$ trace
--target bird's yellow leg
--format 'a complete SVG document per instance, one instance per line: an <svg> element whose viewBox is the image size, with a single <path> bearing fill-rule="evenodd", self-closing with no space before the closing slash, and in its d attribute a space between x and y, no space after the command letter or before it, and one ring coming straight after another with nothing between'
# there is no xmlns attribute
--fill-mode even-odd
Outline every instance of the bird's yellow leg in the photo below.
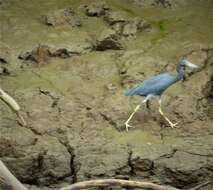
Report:
<svg viewBox="0 0 213 190"><path fill-rule="evenodd" d="M137 105L136 107L130 116L125 123L126 129L127 132L129 130L127 129L134 126L129 125L129 122L132 118L139 108L140 108L141 104Z"/></svg>
<svg viewBox="0 0 213 190"><path fill-rule="evenodd" d="M152 94L150 94L147 96L146 97L142 102L141 104L137 105L133 112L130 116L125 123L126 129L128 132L128 128L132 127L134 126L129 125L129 122L137 111L141 106L142 104L146 104L146 102L156 96Z"/></svg>
<svg viewBox="0 0 213 190"><path fill-rule="evenodd" d="M159 99L159 112L163 117L169 124L173 129L178 123L179 122L175 123L171 122L168 117L165 116L162 110L161 105L161 99Z"/></svg>

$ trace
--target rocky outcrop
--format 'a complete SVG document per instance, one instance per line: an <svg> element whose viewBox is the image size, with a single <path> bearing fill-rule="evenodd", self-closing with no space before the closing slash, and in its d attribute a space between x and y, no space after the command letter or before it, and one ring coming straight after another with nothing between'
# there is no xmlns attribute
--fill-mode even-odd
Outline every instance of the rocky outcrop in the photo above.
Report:
<svg viewBox="0 0 213 190"><path fill-rule="evenodd" d="M87 16L98 17L105 15L109 10L110 9L108 5L107 6L106 2L102 1L94 1L87 5L85 5L85 11Z"/></svg>
<svg viewBox="0 0 213 190"><path fill-rule="evenodd" d="M48 62L50 58L51 54L50 50L49 52L49 47L44 45L40 45L34 49L30 52L21 53L18 58L23 60L28 61L34 62L40 64L44 64Z"/></svg>
<svg viewBox="0 0 213 190"><path fill-rule="evenodd" d="M11 57L10 53L9 48L4 44L0 42L0 76L3 75L9 75L10 73L8 66L8 65L10 62L10 55Z"/></svg>
<svg viewBox="0 0 213 190"><path fill-rule="evenodd" d="M71 8L67 8L65 9L61 9L53 11L51 11L44 16L44 22L46 25L55 26L65 25L69 25L73 27L77 27L81 26L81 22L79 17L76 14Z"/></svg>
<svg viewBox="0 0 213 190"><path fill-rule="evenodd" d="M136 5L145 6L161 6L165 8L167 7L171 7L171 5L172 5L170 0L147 0L149 1L145 0L134 0L134 2Z"/></svg>
<svg viewBox="0 0 213 190"><path fill-rule="evenodd" d="M171 8L176 7L178 5L186 3L187 2L185 2L181 0L132 0L135 5L138 5L142 7L156 7Z"/></svg>
<svg viewBox="0 0 213 190"><path fill-rule="evenodd" d="M0 64L5 64L10 62L11 52L10 53L10 48L5 44L1 42L0 43Z"/></svg>
<svg viewBox="0 0 213 190"><path fill-rule="evenodd" d="M0 157L9 167L13 172L22 182L30 184L50 184L55 182L61 178L66 178L66 176L71 176L70 161L71 157L69 153L65 147L59 143L56 138L47 137L41 138L35 135L28 130L24 129L20 129L19 127L15 127L16 133L15 135L12 131L9 137L6 132L6 131L1 133L1 153ZM11 152L7 153L9 145ZM20 150L25 146L25 152ZM51 149L47 144L51 142ZM12 141L9 139L11 138L15 139ZM26 145L22 143L27 142ZM17 141L21 138L20 142ZM23 137L20 135L25 135Z"/></svg>
<svg viewBox="0 0 213 190"><path fill-rule="evenodd" d="M88 43L77 44L65 45L58 45L57 47L49 45L39 45L32 50L30 51L19 53L21 54L17 57L20 59L29 62L33 62L42 65L48 63L51 59L52 58L56 57L63 58L67 58L71 57L75 55L80 55L87 52L91 51L93 49L93 45L92 44L88 42Z"/></svg>
<svg viewBox="0 0 213 190"><path fill-rule="evenodd" d="M120 37L114 30L108 29L106 30L104 30L97 39L97 41L94 48L99 51L103 51L109 49L116 50L120 50L124 48L120 41Z"/></svg>
<svg viewBox="0 0 213 190"><path fill-rule="evenodd" d="M141 18L137 18L137 17L131 19L124 14L123 14L120 12L109 12L104 18L104 20L108 23L110 27L114 30L120 35L125 37L132 36L136 36L137 33L151 28L150 24L148 22Z"/></svg>
<svg viewBox="0 0 213 190"><path fill-rule="evenodd" d="M7 67L3 66L0 66L0 76L2 75L6 76L4 75L10 75L10 72Z"/></svg>
<svg viewBox="0 0 213 190"><path fill-rule="evenodd" d="M204 89L204 94L207 101L207 107L206 111L207 115L210 119L213 119L213 76L211 76L211 78L209 82L207 83L205 88Z"/></svg>

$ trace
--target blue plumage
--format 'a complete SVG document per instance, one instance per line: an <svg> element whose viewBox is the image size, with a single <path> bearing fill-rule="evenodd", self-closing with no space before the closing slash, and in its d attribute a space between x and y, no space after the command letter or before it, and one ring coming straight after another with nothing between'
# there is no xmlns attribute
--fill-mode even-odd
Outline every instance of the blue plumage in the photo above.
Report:
<svg viewBox="0 0 213 190"><path fill-rule="evenodd" d="M167 73L162 73L164 74L160 74L149 79L144 81L143 83L131 89L125 93L125 96L133 96L135 95L146 96L150 94L156 95L160 95L170 86L178 80L177 76L174 76Z"/></svg>

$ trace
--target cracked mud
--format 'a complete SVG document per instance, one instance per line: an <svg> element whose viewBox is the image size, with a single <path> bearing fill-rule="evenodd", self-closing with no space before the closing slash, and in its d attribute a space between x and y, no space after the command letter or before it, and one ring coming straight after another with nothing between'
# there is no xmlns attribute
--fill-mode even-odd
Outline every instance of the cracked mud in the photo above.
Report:
<svg viewBox="0 0 213 190"><path fill-rule="evenodd" d="M22 182L32 190L56 189L72 183L88 179L105 178L135 179L170 185L183 189L189 189L195 187L205 190L210 190L213 179L213 131L212 126L213 108L213 32L210 26L213 22L212 5L211 0L203 1L190 0L186 1L152 1L140 0L122 1L107 0L97 4L92 1L77 1L71 0L55 1L24 1L13 0L7 1L1 0L0 5L1 38L0 45L0 86L15 98L22 107L22 114L29 124L25 127L20 126L15 115L0 101L0 158L16 176ZM128 98L123 96L124 92L131 87L158 73L165 72L175 73L175 68L178 61L183 56L201 67L195 72L187 70L186 80L178 83L167 90L163 97L163 110L171 120L180 122L177 128L171 129L158 114L156 101L151 102L150 109L143 107L135 115L131 122L135 128L126 133L124 123L135 106L141 101L141 97ZM53 26L44 25L42 18L47 15Z"/></svg>

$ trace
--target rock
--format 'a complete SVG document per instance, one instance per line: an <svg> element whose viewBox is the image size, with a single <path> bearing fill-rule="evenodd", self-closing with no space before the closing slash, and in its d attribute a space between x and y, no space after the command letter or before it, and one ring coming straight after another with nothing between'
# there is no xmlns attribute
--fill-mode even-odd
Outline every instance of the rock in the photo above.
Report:
<svg viewBox="0 0 213 190"><path fill-rule="evenodd" d="M45 45L39 45L39 46L35 48L30 52L21 53L18 58L24 60L34 62L40 64L44 64L48 62L50 58L51 54L50 50L49 52L49 47Z"/></svg>
<svg viewBox="0 0 213 190"><path fill-rule="evenodd" d="M81 22L79 17L76 14L71 8L67 8L65 9L61 9L49 12L48 14L44 16L44 21L46 25L56 26L65 25L69 25L73 27L77 27L81 26Z"/></svg>
<svg viewBox="0 0 213 190"><path fill-rule="evenodd" d="M11 57L9 49L5 44L0 42L0 76L3 75L8 75L10 74L9 65L8 63L10 63L10 55Z"/></svg>
<svg viewBox="0 0 213 190"><path fill-rule="evenodd" d="M25 99L31 98L32 104L28 107L29 109L30 118L26 117L29 123L27 128L20 127L16 122L10 122L5 125L1 125L0 142L0 157L14 174L19 179L24 183L45 185L49 185L55 183L59 179L63 179L67 177L71 177L72 170L70 167L71 153L66 145L61 142L59 136L54 138L54 134L63 134L63 127L59 129L59 124L55 119L54 123L51 118L57 118L58 113L57 109L52 108L51 105L54 101L47 95L41 94L40 96L33 91L33 93L27 91L25 95ZM1 122L2 122L4 116L9 114L1 109L1 110L1 114L3 117L0 118ZM36 120L40 120L42 122L36 122ZM55 121L58 124L54 125Z"/></svg>
<svg viewBox="0 0 213 190"><path fill-rule="evenodd" d="M186 187L187 189L195 184L202 183L205 179L206 181L211 180L213 175L212 171L209 170L209 166L212 165L212 155L208 153L211 148L212 144L206 137L192 137L188 138L178 137L167 137L162 141L156 135L154 143L150 143L149 145L146 145L138 143L137 145L133 143L129 145L131 153L129 159L129 164L131 168L132 173L137 176L137 179L147 179L177 187L181 189ZM203 143L206 145L202 152L199 148ZM211 138L208 135L207 138ZM197 168L201 168L198 171Z"/></svg>
<svg viewBox="0 0 213 190"><path fill-rule="evenodd" d="M1 66L0 67L0 76L2 75L6 76L4 75L10 75L10 72L7 67Z"/></svg>
<svg viewBox="0 0 213 190"><path fill-rule="evenodd" d="M213 64L213 49L209 49L208 51L207 49L207 60L206 64L210 66L212 66Z"/></svg>
<svg viewBox="0 0 213 190"><path fill-rule="evenodd" d="M73 44L65 45L57 45L57 47L56 47L53 45L40 45L32 50L26 52L20 53L21 54L17 57L22 60L27 61L33 62L41 65L49 63L50 59L54 57L64 58L68 58L73 56L76 55L82 55L80 54L86 53L92 50L93 46L92 44L88 42L89 43L84 42L86 43Z"/></svg>
<svg viewBox="0 0 213 190"><path fill-rule="evenodd" d="M89 16L94 16L99 17L105 15L109 10L109 6L105 3L107 2L101 1L97 1L90 3L91 4L85 6L86 15Z"/></svg>
<svg viewBox="0 0 213 190"><path fill-rule="evenodd" d="M169 8L175 8L180 6L184 6L187 5L188 2L184 0L132 0L133 4L138 6L145 7L152 7Z"/></svg>
<svg viewBox="0 0 213 190"><path fill-rule="evenodd" d="M202 50L195 50L191 52L185 56L187 60L188 60L202 68L206 66L204 65L207 63L205 63L208 57L207 52L208 51L205 51L201 49Z"/></svg>
<svg viewBox="0 0 213 190"><path fill-rule="evenodd" d="M105 87L109 90L115 90L119 87L115 84L111 83L109 84Z"/></svg>
<svg viewBox="0 0 213 190"><path fill-rule="evenodd" d="M3 64L11 62L10 61L10 54L9 47L8 47L3 43L0 42L0 65Z"/></svg>
<svg viewBox="0 0 213 190"><path fill-rule="evenodd" d="M45 139L39 138L37 144L33 147L34 151L28 149L22 156L16 157L11 155L10 157L5 157L2 159L7 165L17 178L26 183L30 183L30 181L34 181L34 183L45 184L50 184L57 180L58 178L70 175L71 170L70 169L70 155L64 146L59 143L56 138L48 137L43 138ZM46 147L48 143L51 143L51 146Z"/></svg>
<svg viewBox="0 0 213 190"><path fill-rule="evenodd" d="M104 20L110 25L113 25L117 23L122 23L127 21L128 20L129 20L128 14L127 16L125 12L121 12L111 11L109 13L104 16Z"/></svg>
<svg viewBox="0 0 213 190"><path fill-rule="evenodd" d="M212 164L209 161L208 157L204 157L201 155L197 155L192 152L177 151L170 157L172 158L162 158L156 161L155 163L155 167L158 168L153 172L158 175L161 180L165 183L167 183L174 186L178 188L185 188L193 186L193 184L199 184L205 181L211 180L212 176L212 172L208 170L209 164ZM196 170L199 166L200 170ZM184 162L183 162L179 160L184 160Z"/></svg>
<svg viewBox="0 0 213 190"><path fill-rule="evenodd" d="M123 27L121 31L121 35L126 36L135 36L137 32L143 31L144 30L150 28L150 24L144 20L142 19L136 18L134 19L133 19L129 21L124 24L123 23Z"/></svg>
<svg viewBox="0 0 213 190"><path fill-rule="evenodd" d="M75 55L80 55L88 52L92 50L93 47L92 46L90 43L81 43L81 42L78 44L74 44L70 43L69 45L63 45L63 44L55 46L53 45L49 45L49 49L51 56L52 57L67 58L71 57Z"/></svg>
<svg viewBox="0 0 213 190"><path fill-rule="evenodd" d="M80 181L88 179L95 178L103 176L108 177L116 177L117 173L121 172L121 168L124 168L128 159L128 151L125 147L120 145L115 142L117 141L108 142L108 140L102 137L102 140L98 138L99 139L94 139L89 142L84 146L80 148L77 148L75 152L76 156L76 168L78 168L77 177L78 180ZM131 168L127 168L126 171L129 172ZM85 164L80 164L80 163L84 163ZM106 158L106 154L108 155ZM95 155L99 155L98 157Z"/></svg>
<svg viewBox="0 0 213 190"><path fill-rule="evenodd" d="M97 43L95 46L95 49L99 51L103 51L109 49L116 50L120 50L124 48L120 41L119 42L120 38L119 36L114 30L110 29L106 29L108 30L104 30L101 34L99 38L98 36Z"/></svg>
<svg viewBox="0 0 213 190"><path fill-rule="evenodd" d="M109 12L104 18L104 19L111 27L114 30L120 35L126 37L131 36L135 36L137 32L140 32L146 29L150 29L150 24L146 21L145 20L138 17L132 18L130 18L126 15L121 12Z"/></svg>
<svg viewBox="0 0 213 190"><path fill-rule="evenodd" d="M173 0L133 0L133 3L136 5L143 6L141 7L154 6L158 6L166 8L168 8L176 5L177 1Z"/></svg>
<svg viewBox="0 0 213 190"><path fill-rule="evenodd" d="M206 105L206 112L207 116L211 119L213 119L213 77L212 75L210 79L206 84L206 85L203 90L203 93L207 101L204 105Z"/></svg>

